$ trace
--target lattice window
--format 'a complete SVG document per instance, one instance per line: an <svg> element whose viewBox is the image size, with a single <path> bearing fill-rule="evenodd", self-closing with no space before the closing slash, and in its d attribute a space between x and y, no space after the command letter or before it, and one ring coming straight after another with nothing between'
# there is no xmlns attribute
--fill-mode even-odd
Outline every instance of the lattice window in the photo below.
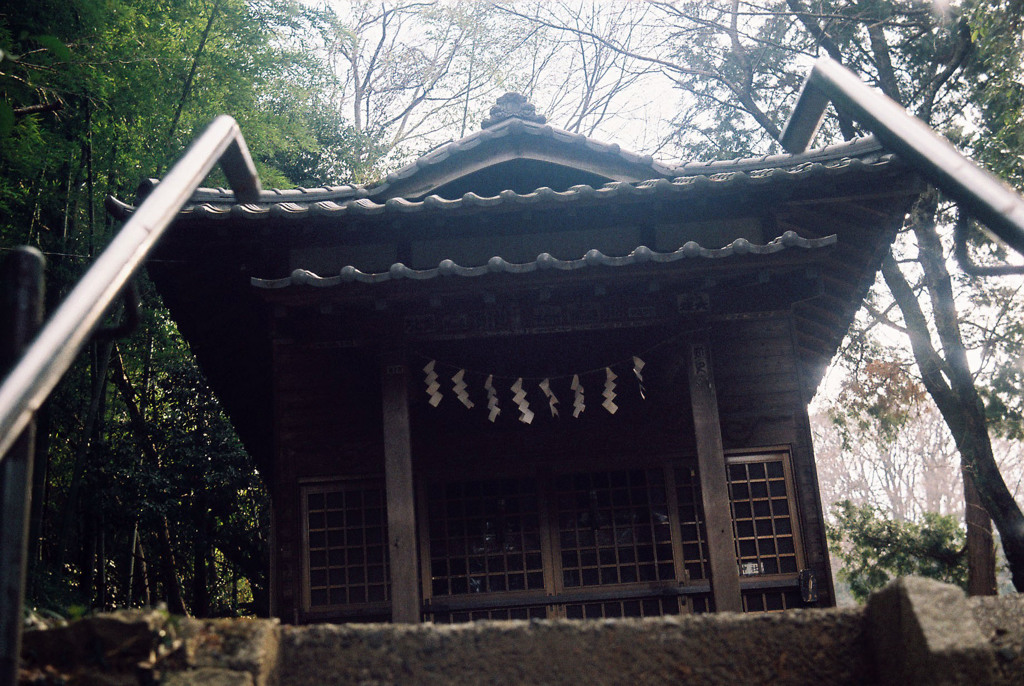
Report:
<svg viewBox="0 0 1024 686"><path fill-rule="evenodd" d="M432 615L432 622L440 624L464 623L469 621L488 620L518 620L543 619L547 617L547 606L532 606L530 607L506 608L468 611L456 611L444 613L437 612Z"/></svg>
<svg viewBox="0 0 1024 686"><path fill-rule="evenodd" d="M464 594L544 589L544 579L537 488L534 479L503 479L446 484L433 487L429 496L428 509L430 540L431 588L433 596L451 596Z"/></svg>
<svg viewBox="0 0 1024 686"><path fill-rule="evenodd" d="M307 558L306 580L309 608L344 605L358 605L387 602L389 597L387 549L387 519L382 485L363 482L350 482L310 486L303 490L303 515L306 526Z"/></svg>
<svg viewBox="0 0 1024 686"><path fill-rule="evenodd" d="M804 607L800 592L796 588L786 590L749 590L742 593L743 608L744 612L780 612L787 609Z"/></svg>
<svg viewBox="0 0 1024 686"><path fill-rule="evenodd" d="M663 469L602 472L557 476L554 485L558 521L563 586L567 588L675 579L671 531Z"/></svg>
<svg viewBox="0 0 1024 686"><path fill-rule="evenodd" d="M691 612L695 614L700 614L711 613L715 611L714 602L713 598L711 594L702 594L690 596L690 602Z"/></svg>
<svg viewBox="0 0 1024 686"><path fill-rule="evenodd" d="M635 594L639 584L670 587L682 584L705 586L710 578L708 542L702 511L699 475L691 463L673 463L654 468L555 474L549 477L529 477L438 483L423 489L426 506L423 523L429 534L423 553L429 552L429 578L424 587L426 599L481 594L491 597L459 600L460 608L431 613L434 621L441 623L491 619L521 619L546 616L577 618L640 617L670 614L714 612L713 597L702 588L697 595L609 599L608 586L633 585L628 594ZM788 453L780 451L726 456L737 560L743 588L760 576L795 577L800 565ZM772 611L799 605L799 596L789 590L743 589L743 604L748 611ZM495 594L519 591L518 608L495 608Z"/></svg>
<svg viewBox="0 0 1024 686"><path fill-rule="evenodd" d="M689 580L700 580L709 578L707 542L705 526L703 518L698 474L694 468L686 466L675 467L674 472L677 496L679 524L684 565Z"/></svg>
<svg viewBox="0 0 1024 686"><path fill-rule="evenodd" d="M797 574L798 563L793 526L794 516L786 474L785 454L777 453L769 455L731 457L728 461L728 476L738 563L742 577L778 574Z"/></svg>
<svg viewBox="0 0 1024 686"><path fill-rule="evenodd" d="M565 605L565 616L569 619L592 619L634 617L648 617L680 614L686 611L686 600L677 598L649 598L569 604Z"/></svg>

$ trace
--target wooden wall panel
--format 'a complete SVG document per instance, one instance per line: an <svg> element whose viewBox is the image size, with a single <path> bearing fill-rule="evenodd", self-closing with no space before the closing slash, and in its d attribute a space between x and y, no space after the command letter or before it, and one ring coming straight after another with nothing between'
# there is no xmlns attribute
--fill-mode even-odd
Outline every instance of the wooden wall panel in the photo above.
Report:
<svg viewBox="0 0 1024 686"><path fill-rule="evenodd" d="M380 474L383 470L383 446L381 425L379 380L368 371L378 369L375 354L366 351L320 347L295 343L279 343L275 350L275 402L278 419L277 442L281 461L287 463L292 479L330 476Z"/></svg>
<svg viewBox="0 0 1024 686"><path fill-rule="evenodd" d="M828 556L810 432L806 416L806 402L801 384L801 371L789 317L779 316L771 320L755 320L720 322L712 333L715 344L715 371L725 449L734 450L770 446L789 446L792 454L793 474L800 517L806 565L818 573L823 604L834 604L834 595L831 589Z"/></svg>
<svg viewBox="0 0 1024 686"><path fill-rule="evenodd" d="M287 622L302 621L302 523L300 519L300 480L349 475L378 475L383 473L383 456L378 365L359 364L360 356L373 360L373 356L357 351L319 348L309 345L279 342L274 349L275 470L271 486L275 521L273 590L276 616Z"/></svg>

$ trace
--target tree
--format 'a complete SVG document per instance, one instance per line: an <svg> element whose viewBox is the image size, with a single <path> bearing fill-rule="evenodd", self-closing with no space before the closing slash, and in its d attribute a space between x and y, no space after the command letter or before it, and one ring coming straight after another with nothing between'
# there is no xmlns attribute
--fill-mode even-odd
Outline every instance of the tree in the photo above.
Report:
<svg viewBox="0 0 1024 686"><path fill-rule="evenodd" d="M830 550L844 564L839 574L840 579L847 582L855 599L863 602L871 592L879 589L896 576L918 575L965 587L967 580L967 568L964 550L964 533L955 517L926 512L920 523L894 520L878 509L869 505L855 506L849 500L836 503L832 513L834 522L828 525Z"/></svg>
<svg viewBox="0 0 1024 686"><path fill-rule="evenodd" d="M327 78L320 63L295 48L309 26L320 20L315 14L281 0L170 0L159 2L75 0L31 3L15 14L0 14L0 104L0 250L23 242L39 246L49 258L47 291L53 306L113 232L112 222L101 213L104 194L131 197L139 180L165 170L190 139L217 113L230 112L240 121L265 183L289 186L324 166L318 141L328 128L306 104L311 90ZM154 293L142 277L143 323L128 341L93 343L57 389L40 418L32 537L41 542L33 554L32 597L50 607L110 607L165 599L176 609L208 614L266 611L265 494L247 457Z"/></svg>
<svg viewBox="0 0 1024 686"><path fill-rule="evenodd" d="M1011 3L972 3L961 13L936 14L929 6L870 0L841 0L816 3L812 8L797 0L768 4L733 2L652 2L669 27L656 41L656 50L642 55L610 36L600 38L616 50L658 66L685 95L688 101L716 117L681 117L676 123L679 148L728 155L772 151L810 57L822 51L837 57L926 122L953 135L963 126L963 113L970 110L972 90L963 81L967 64L978 73L992 67L992 58L977 58L971 21L984 17L985 27L1013 21ZM877 302L890 303L870 310L882 324L906 334L921 382L953 435L970 486L977 486L981 504L997 524L1017 589L1024 590L1024 517L999 472L992 449L986 405L967 354L970 337L963 334L962 325L970 320L957 308L961 282L947 270L948 240L944 241L944 204L935 192L925 193L907 218L907 229L883 263L882 275L889 294L876 293ZM832 116L824 130L825 140L857 132L850 121ZM968 519L968 545L977 550L987 544L983 521ZM996 349L1020 340L1004 330L989 334L986 343ZM1020 74L1020 63L999 66ZM988 124L999 127L1005 118L989 117ZM567 32L579 32L569 21L560 25ZM973 288L986 287L975 280Z"/></svg>
<svg viewBox="0 0 1024 686"><path fill-rule="evenodd" d="M871 359L862 364L857 375L846 376L837 397L817 401L811 415L822 500L828 517L828 532L835 559L843 564L837 577L863 589L888 579L897 567L905 570L928 561L912 559L925 549L915 537L934 525L937 517L963 522L965 507L962 478L956 445L945 422L913 375L913 365L891 359ZM1001 473L1019 494L1024 472L1020 442L996 437L992 444ZM889 549L905 539L916 543L906 550ZM961 553L959 559L966 577L967 557ZM871 541L864 537L867 528L874 532ZM883 526L882 515L891 521Z"/></svg>
<svg viewBox="0 0 1024 686"><path fill-rule="evenodd" d="M351 148L345 167L351 174L348 180L369 183L409 157L449 140L467 135L486 115L488 109L502 93L512 90L524 94L557 126L592 136L599 128L634 127L646 98L630 90L652 74L651 66L600 43L594 31L633 32L626 42L641 42L647 6L637 3L573 8L573 18L581 32L568 34L542 24L549 10L541 3L524 14L478 0L470 3L427 2L347 3L340 9L321 7L317 50L332 69L335 77L320 99L320 112L331 112L344 123L345 141Z"/></svg>
<svg viewBox="0 0 1024 686"><path fill-rule="evenodd" d="M320 32L324 60L335 74L324 97L325 108L340 113L347 126L347 141L353 148L352 181L363 182L374 180L387 165L400 158L402 145L431 146L450 125L457 109L466 120L468 103L495 85L482 73L498 56L497 48L480 41L481 22L487 21L476 4L466 8L419 2L390 4L361 1L346 4L340 14L326 7L320 10L323 21Z"/></svg>

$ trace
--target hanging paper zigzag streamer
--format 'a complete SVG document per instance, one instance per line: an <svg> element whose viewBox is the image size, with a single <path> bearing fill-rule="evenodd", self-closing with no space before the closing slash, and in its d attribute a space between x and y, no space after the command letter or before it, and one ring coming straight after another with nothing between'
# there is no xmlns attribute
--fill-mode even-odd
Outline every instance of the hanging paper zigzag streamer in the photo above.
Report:
<svg viewBox="0 0 1024 686"><path fill-rule="evenodd" d="M570 388L574 391L573 412L573 417L578 418L585 409L583 387L579 380L579 376L574 374Z"/></svg>
<svg viewBox="0 0 1024 686"><path fill-rule="evenodd" d="M633 371L638 381L640 397L646 401L645 389L643 383L642 371L646 363L637 356L633 356Z"/></svg>
<svg viewBox="0 0 1024 686"><path fill-rule="evenodd" d="M556 407L559 401L551 390L549 379L546 378L538 385L549 401L549 407L553 418L560 416Z"/></svg>
<svg viewBox="0 0 1024 686"><path fill-rule="evenodd" d="M453 390L458 400L468 409L472 409L475 405L470 399L466 390L467 386L464 380L465 369L460 369L452 378L453 386Z"/></svg>
<svg viewBox="0 0 1024 686"><path fill-rule="evenodd" d="M489 410L489 419L493 424L501 411L498 405L496 391L493 385L493 375L489 375L485 382L484 387L487 393L487 406Z"/></svg>
<svg viewBox="0 0 1024 686"><path fill-rule="evenodd" d="M522 386L522 378L518 378L511 388L513 392L513 402L515 402L520 412L519 420L524 423L531 424L535 414L529 408L529 404L526 398L526 393Z"/></svg>
<svg viewBox="0 0 1024 686"><path fill-rule="evenodd" d="M616 395L615 390L615 380L617 376L610 367L606 367L606 380L603 393L602 394L605 399L602 405L610 414L615 414L618 408L614 401Z"/></svg>
<svg viewBox="0 0 1024 686"><path fill-rule="evenodd" d="M427 387L426 392L429 397L429 404L434 407L437 407L443 397L439 390L440 386L438 380L438 376L434 369L436 360L431 360L423 369L426 375L425 382Z"/></svg>
<svg viewBox="0 0 1024 686"><path fill-rule="evenodd" d="M519 421L531 425L536 413L531 410L523 380L520 376L510 388L513 394L513 400L519 411ZM431 359L423 368L429 405L438 407L443 397L436 367L436 360ZM618 375L606 365L604 386L601 394L603 398L602 407L610 414L616 414L619 408L615 401L618 395L616 391ZM465 368L459 368L451 378L453 392L457 400L469 410L476 406L469 395ZM494 374L487 376L483 386L487 397L488 420L493 423L501 413L497 391L494 385ZM573 374L570 388L573 393L572 416L577 419L586 409L583 384L580 379L580 374ZM550 377L541 380L538 386L548 401L549 409L553 418L561 416L557 406L560 402L553 391ZM640 397L646 401L643 371L647 365L639 356L631 356L632 371L637 381ZM626 365L630 360L626 360L618 364Z"/></svg>

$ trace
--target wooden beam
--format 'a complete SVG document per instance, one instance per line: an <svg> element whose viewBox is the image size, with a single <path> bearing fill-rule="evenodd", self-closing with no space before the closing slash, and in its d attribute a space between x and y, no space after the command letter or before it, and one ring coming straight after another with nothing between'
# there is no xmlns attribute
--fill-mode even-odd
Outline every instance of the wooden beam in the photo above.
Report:
<svg viewBox="0 0 1024 686"><path fill-rule="evenodd" d="M696 439L698 466L707 539L712 590L716 611L742 612L742 601L739 584L739 573L735 546L725 461L714 378L712 373L710 345L705 339L690 343L688 359L690 393Z"/></svg>
<svg viewBox="0 0 1024 686"><path fill-rule="evenodd" d="M382 386L386 497L387 501L389 567L391 588L392 621L396 623L419 623L421 618L421 602L418 578L418 562L408 394L408 373L404 355L388 351L382 358Z"/></svg>

